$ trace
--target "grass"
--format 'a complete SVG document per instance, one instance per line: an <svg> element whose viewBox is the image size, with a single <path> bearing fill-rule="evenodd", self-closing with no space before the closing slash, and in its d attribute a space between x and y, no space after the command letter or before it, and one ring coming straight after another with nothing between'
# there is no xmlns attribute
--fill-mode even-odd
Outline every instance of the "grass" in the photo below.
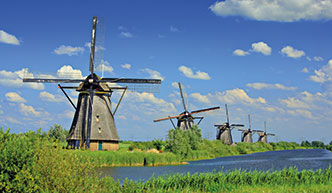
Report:
<svg viewBox="0 0 332 193"><path fill-rule="evenodd" d="M332 185L332 173L331 168L324 170L319 170L315 171L307 170L299 171L293 167L279 171L269 172L259 172L257 171L249 172L238 170L228 173L219 172L217 173L187 174L178 174L171 176L163 176L155 178L153 177L145 182L134 182L125 180L122 186L119 185L119 181L115 182L112 178L107 178L100 180L113 191L120 192L327 192L331 191Z"/></svg>
<svg viewBox="0 0 332 193"><path fill-rule="evenodd" d="M146 151L153 147L151 142L136 142L124 141L119 144L120 148L119 151L87 151L83 150L69 151L74 154L82 156L83 160L93 162L100 167L121 166L150 166L171 165L184 164L188 161L207 159L212 159L217 157L238 155L269 151L278 150L300 149L304 148L293 142L286 142L270 143L268 144L260 142L252 143L239 143L235 146L231 146L224 144L219 141L215 141L203 140L198 150L191 150L185 157L181 155L169 152L157 153L149 153ZM129 151L129 146L130 148L134 142L136 146L143 148L135 151Z"/></svg>

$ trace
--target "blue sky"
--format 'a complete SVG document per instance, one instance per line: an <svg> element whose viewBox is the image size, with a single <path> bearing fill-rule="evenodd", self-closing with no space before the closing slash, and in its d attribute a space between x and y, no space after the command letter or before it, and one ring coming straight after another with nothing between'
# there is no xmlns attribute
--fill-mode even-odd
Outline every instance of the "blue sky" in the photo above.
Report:
<svg viewBox="0 0 332 193"><path fill-rule="evenodd" d="M90 42L92 17L99 16L105 24L104 77L163 78L159 93L145 93L132 91L127 93L115 117L121 140L151 140L155 138L164 138L171 127L170 121L153 123L153 119L176 115L183 111L179 96L178 88L174 86L177 81L184 84L190 111L215 106L221 106L222 110L201 114L205 117L200 125L204 138L215 139L216 130L213 125L226 121L224 106L226 102L229 106L231 122L248 124L247 115L251 113L253 129L262 129L267 120L268 131L278 135L270 141L285 141L320 140L326 142L331 141L332 108L332 41L331 36L332 0L277 0L272 3L268 0L228 0L219 2L206 0L160 1L151 0L137 1L114 1L91 2L85 1L56 1L52 2L38 1L7 1L3 3L0 15L0 86L2 91L0 95L0 125L4 128L11 128L12 132L23 132L40 128L44 130L57 123L69 130L74 110L55 84L23 84L21 80L24 71L35 77L41 74L56 77L61 72L67 75L88 76L89 48L86 44ZM233 130L233 138L237 143L240 139L240 132ZM112 100L114 107L121 93L114 93ZM70 96L75 100L78 93L69 92Z"/></svg>

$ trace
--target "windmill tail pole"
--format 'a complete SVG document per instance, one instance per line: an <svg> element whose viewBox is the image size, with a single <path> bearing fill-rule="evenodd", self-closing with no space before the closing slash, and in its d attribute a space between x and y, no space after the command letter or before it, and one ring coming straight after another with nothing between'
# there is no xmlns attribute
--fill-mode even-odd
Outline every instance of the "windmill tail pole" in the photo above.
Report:
<svg viewBox="0 0 332 193"><path fill-rule="evenodd" d="M58 88L60 88L67 98L71 104L74 108L76 111L77 109L76 107L70 98L64 90L62 86L59 84L58 83Z"/></svg>
<svg viewBox="0 0 332 193"><path fill-rule="evenodd" d="M118 108L123 98L125 93L128 88L128 87L127 85L123 92L119 101L114 111L113 116L114 116L117 111Z"/></svg>
<svg viewBox="0 0 332 193"><path fill-rule="evenodd" d="M93 18L92 38L91 40L90 55L90 69L89 69L93 77L94 69L94 62L95 48L96 32L97 21L97 17L95 15Z"/></svg>

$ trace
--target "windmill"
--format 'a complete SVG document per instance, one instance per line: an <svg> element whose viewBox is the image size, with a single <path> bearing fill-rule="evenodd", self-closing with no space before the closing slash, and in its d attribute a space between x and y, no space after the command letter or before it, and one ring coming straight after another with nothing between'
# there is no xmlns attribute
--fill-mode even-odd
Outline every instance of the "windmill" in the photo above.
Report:
<svg viewBox="0 0 332 193"><path fill-rule="evenodd" d="M275 136L275 134L269 133L266 132L266 121L264 121L264 133L263 131L259 132L259 137L258 142L268 143L267 142L267 136Z"/></svg>
<svg viewBox="0 0 332 193"><path fill-rule="evenodd" d="M162 80L156 79L143 79L121 78L101 78L94 73L95 44L96 40L97 17L93 17L92 36L90 50L90 61L89 68L90 74L84 79L47 79L25 78L24 77L23 82L52 83L81 83L77 86L62 86L58 84L58 86L62 91L75 109L75 113L68 136L67 137L68 147L73 149L80 148L84 148L92 150L118 150L119 137L114 120L114 116L117 109L128 86L124 87L112 87L107 84L110 83L122 83L127 84L131 83L140 84L160 84ZM113 113L112 111L110 97L115 89L123 89L122 95ZM75 89L79 94L76 107L70 98L63 89Z"/></svg>
<svg viewBox="0 0 332 193"><path fill-rule="evenodd" d="M165 120L170 120L174 128L176 128L174 123L172 120L172 119L177 118L177 127L183 130L187 130L191 129L194 124L194 119L200 119L197 125L201 122L204 117L195 117L191 115L195 114L210 111L215 110L221 108L219 107L215 107L204 109L194 111L190 112L187 110L184 99L181 83L178 83L179 88L183 106L184 110L185 111L176 116L170 116L168 117L155 120L153 121L156 122L157 122Z"/></svg>
<svg viewBox="0 0 332 193"><path fill-rule="evenodd" d="M251 142L253 142L252 137L252 133L264 132L260 130L251 130L251 118L249 113L248 117L249 121L249 128L247 129L239 128L238 130L242 132L241 138L241 142L253 143Z"/></svg>
<svg viewBox="0 0 332 193"><path fill-rule="evenodd" d="M242 124L232 124L230 125L229 121L229 117L227 104L225 104L226 114L227 122L224 123L220 125L215 125L213 126L217 127L217 132L216 139L221 141L226 144L231 145L233 142L231 132L232 129L236 127L244 127L244 125Z"/></svg>

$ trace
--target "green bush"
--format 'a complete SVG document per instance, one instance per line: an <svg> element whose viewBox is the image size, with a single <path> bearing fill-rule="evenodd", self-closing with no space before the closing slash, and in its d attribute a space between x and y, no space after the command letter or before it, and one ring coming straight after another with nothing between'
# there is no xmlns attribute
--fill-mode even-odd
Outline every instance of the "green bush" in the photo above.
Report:
<svg viewBox="0 0 332 193"><path fill-rule="evenodd" d="M98 179L94 171L95 166L90 162L85 161L83 162L81 157L76 156L61 148L60 144L55 142L51 143L48 139L44 138L40 135L40 129L37 133L29 131L24 134L10 134L8 129L5 133L1 127L0 132L0 161L0 192L80 192L93 191L89 188L97 186L95 183Z"/></svg>

